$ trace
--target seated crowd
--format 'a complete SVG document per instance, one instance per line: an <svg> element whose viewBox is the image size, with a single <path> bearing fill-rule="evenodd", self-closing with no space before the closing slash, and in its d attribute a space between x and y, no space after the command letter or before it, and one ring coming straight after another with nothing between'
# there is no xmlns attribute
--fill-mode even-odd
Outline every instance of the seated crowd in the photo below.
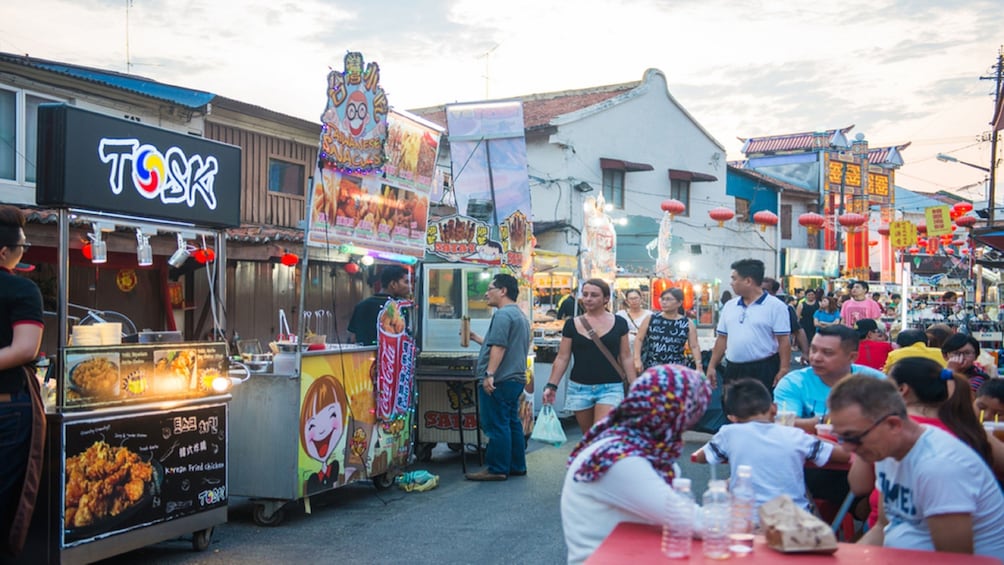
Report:
<svg viewBox="0 0 1004 565"><path fill-rule="evenodd" d="M1004 418L1004 382L980 362L980 342L941 323L929 329L902 329L891 342L880 319L861 317L851 326L843 324L829 297L821 296L808 349L801 355L807 366L780 374L772 390L759 374L752 379L731 373L724 382L714 379L715 363L706 379L698 371L675 365L654 366L643 372L621 404L589 430L572 453L562 495L562 519L571 562L582 562L620 521L662 524L666 497L676 496L669 483L678 474L683 431L691 428L707 407L710 387L722 386L722 405L729 422L690 458L692 462L752 466L756 506L784 493L802 507L818 511L827 521L846 500L858 525L854 541L890 547L988 555L1004 561L1004 444L994 436L995 423ZM820 423L828 436L816 435Z"/></svg>

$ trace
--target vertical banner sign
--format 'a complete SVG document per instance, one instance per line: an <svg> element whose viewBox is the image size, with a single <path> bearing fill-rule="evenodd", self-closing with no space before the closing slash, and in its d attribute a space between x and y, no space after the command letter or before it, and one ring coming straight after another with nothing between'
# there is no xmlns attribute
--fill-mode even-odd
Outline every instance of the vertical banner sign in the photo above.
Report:
<svg viewBox="0 0 1004 565"><path fill-rule="evenodd" d="M915 225L908 221L894 221L889 224L890 236L890 245L895 248L904 248L916 245L917 241L917 229Z"/></svg>
<svg viewBox="0 0 1004 565"><path fill-rule="evenodd" d="M522 104L518 102L452 105L446 107L451 154L452 176L458 216L442 219L429 227L428 240L429 252L460 262L507 265L517 278L528 281L532 278L532 237L530 192L527 168ZM456 248L456 244L473 246L474 254L466 248ZM481 229L486 226L490 228L484 234ZM458 234L457 225L462 227Z"/></svg>
<svg viewBox="0 0 1004 565"><path fill-rule="evenodd" d="M925 208L925 214L927 229L928 238L951 234L951 229L950 208L947 206L935 206Z"/></svg>
<svg viewBox="0 0 1004 565"><path fill-rule="evenodd" d="M584 204L584 220L583 241L586 248L581 250L580 260L581 278L598 278L612 284L617 273L616 252L616 234L612 221L605 213L604 209L605 203L601 195L599 198L587 197Z"/></svg>
<svg viewBox="0 0 1004 565"><path fill-rule="evenodd" d="M657 255L655 272L658 277L667 277L671 276L670 260L672 241L672 220L669 212L664 212L663 216L660 223L657 242Z"/></svg>

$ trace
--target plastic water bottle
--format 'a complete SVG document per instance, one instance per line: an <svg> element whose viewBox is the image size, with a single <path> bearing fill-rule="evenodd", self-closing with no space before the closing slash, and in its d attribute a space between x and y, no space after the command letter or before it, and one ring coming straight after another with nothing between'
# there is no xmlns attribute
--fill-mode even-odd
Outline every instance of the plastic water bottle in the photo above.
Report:
<svg viewBox="0 0 1004 565"><path fill-rule="evenodd" d="M754 508L755 504L755 497L752 480L752 468L747 465L740 465L737 469L736 477L733 484L731 506L731 531L729 537L729 549L735 557L743 557L750 554L753 550L755 522Z"/></svg>
<svg viewBox="0 0 1004 565"><path fill-rule="evenodd" d="M718 560L728 559L731 555L729 548L729 540L731 521L730 495L727 490L727 482L723 480L711 480L703 497L702 520L704 529L703 534L703 553L706 558Z"/></svg>
<svg viewBox="0 0 1004 565"><path fill-rule="evenodd" d="M665 556L672 559L689 559L691 552L695 513L695 504L691 489L691 480L684 478L674 478L673 483L674 492L667 495L666 508L666 514L662 534L662 551Z"/></svg>

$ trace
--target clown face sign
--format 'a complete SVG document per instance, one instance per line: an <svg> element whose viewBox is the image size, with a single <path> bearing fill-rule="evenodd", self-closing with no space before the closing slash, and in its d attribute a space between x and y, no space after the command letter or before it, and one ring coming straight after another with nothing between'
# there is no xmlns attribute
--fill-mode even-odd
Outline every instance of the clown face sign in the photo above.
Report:
<svg viewBox="0 0 1004 565"><path fill-rule="evenodd" d="M372 62L364 66L362 53L350 52L344 58L345 71L331 71L328 76L327 105L321 117L322 125L320 160L323 165L332 166L347 172L364 173L379 170L386 161L384 148L387 137L387 115L389 107L385 93L379 85L379 66Z"/></svg>

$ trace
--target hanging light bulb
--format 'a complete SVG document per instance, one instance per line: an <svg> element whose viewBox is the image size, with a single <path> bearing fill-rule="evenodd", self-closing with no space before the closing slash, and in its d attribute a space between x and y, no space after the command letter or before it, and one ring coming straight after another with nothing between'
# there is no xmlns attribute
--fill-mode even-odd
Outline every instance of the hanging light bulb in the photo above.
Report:
<svg viewBox="0 0 1004 565"><path fill-rule="evenodd" d="M177 249L168 260L169 265L175 268L180 268L186 262L190 255L188 248L183 236L179 233L177 235L178 247Z"/></svg>
<svg viewBox="0 0 1004 565"><path fill-rule="evenodd" d="M87 235L91 240L91 261L95 264L102 264L107 262L107 245L102 238L102 232L96 224L93 227L93 233Z"/></svg>
<svg viewBox="0 0 1004 565"><path fill-rule="evenodd" d="M144 267L153 265L153 258L152 247L149 242L149 235L144 233L141 229L136 229L137 245L137 260L138 266Z"/></svg>
<svg viewBox="0 0 1004 565"><path fill-rule="evenodd" d="M360 263L365 266L369 266L373 265L375 260L372 256L369 255L365 255L360 258Z"/></svg>

